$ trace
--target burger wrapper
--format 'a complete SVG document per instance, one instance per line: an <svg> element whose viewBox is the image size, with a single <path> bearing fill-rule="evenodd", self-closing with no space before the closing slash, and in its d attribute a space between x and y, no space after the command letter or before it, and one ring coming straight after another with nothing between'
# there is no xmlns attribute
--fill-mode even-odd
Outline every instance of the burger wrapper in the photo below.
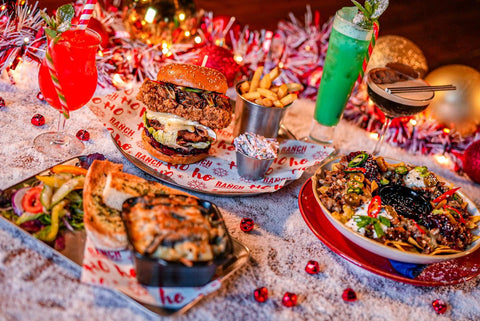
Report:
<svg viewBox="0 0 480 321"><path fill-rule="evenodd" d="M143 128L142 115L145 109L144 104L135 98L138 89L131 89L123 91L115 92L102 97L94 97L88 104L89 109L97 116L99 120L109 131L118 148L135 160L146 167L158 178L167 182L187 189L205 193L246 195L252 194L276 192L288 182L300 178L306 169L321 162L332 153L333 149L325 146L293 140L280 140L278 157L273 163L262 180L250 181L240 176L237 171L235 147L233 145L233 121L229 127L217 131L217 140L212 144L209 157L195 164L183 165L174 165L157 160L143 148L141 136Z"/></svg>
<svg viewBox="0 0 480 321"><path fill-rule="evenodd" d="M81 281L85 283L116 289L137 301L152 306L167 309L178 310L190 303L215 291L221 287L222 279L216 279L201 287L161 287L145 286L138 283L136 277L133 257L130 250L114 251L104 251L96 249L92 241L87 237L84 253Z"/></svg>

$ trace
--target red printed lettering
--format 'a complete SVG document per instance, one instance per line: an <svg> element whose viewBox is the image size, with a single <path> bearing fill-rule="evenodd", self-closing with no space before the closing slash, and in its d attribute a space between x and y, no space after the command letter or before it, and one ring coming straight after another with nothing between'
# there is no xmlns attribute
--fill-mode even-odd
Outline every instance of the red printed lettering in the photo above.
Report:
<svg viewBox="0 0 480 321"><path fill-rule="evenodd" d="M170 304L170 305L176 303L174 304L179 304L183 302L185 298L181 293L176 293L169 295L168 296L162 288L159 288L159 290L160 300L163 305Z"/></svg>
<svg viewBox="0 0 480 321"><path fill-rule="evenodd" d="M114 266L116 270L121 277L130 278L135 278L136 276L136 272L134 268L130 268L128 272L123 271L119 266L115 264Z"/></svg>
<svg viewBox="0 0 480 321"><path fill-rule="evenodd" d="M192 174L193 179L194 178L198 178L199 180L208 181L214 179L216 179L210 175L204 175L200 174L200 170L199 168L195 168Z"/></svg>

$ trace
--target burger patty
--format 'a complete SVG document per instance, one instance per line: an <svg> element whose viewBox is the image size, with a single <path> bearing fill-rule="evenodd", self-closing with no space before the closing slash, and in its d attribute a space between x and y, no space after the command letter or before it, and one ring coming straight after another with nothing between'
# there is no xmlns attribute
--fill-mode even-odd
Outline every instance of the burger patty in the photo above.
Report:
<svg viewBox="0 0 480 321"><path fill-rule="evenodd" d="M149 143L155 148L161 152L166 155L174 155L176 154L188 156L189 155L196 155L206 153L208 153L209 150L211 145L210 145L206 148L202 149L196 148L172 148L167 146L160 143L149 133L147 128L145 128L144 131L146 135L149 139Z"/></svg>
<svg viewBox="0 0 480 321"><path fill-rule="evenodd" d="M199 93L185 90L178 86L168 83L164 83L151 80L146 80L141 86L137 95L137 99L141 101L151 110L157 112L171 113L190 120L196 121L205 126L215 129L227 127L231 123L233 110L228 97L217 93L204 91Z"/></svg>
<svg viewBox="0 0 480 321"><path fill-rule="evenodd" d="M195 127L194 133L187 130L182 130L178 131L177 138L177 145L184 145L189 142L197 143L198 142L205 142L209 140L209 136L207 131L202 128ZM147 126L154 128L156 130L164 130L164 125L157 120L149 119Z"/></svg>

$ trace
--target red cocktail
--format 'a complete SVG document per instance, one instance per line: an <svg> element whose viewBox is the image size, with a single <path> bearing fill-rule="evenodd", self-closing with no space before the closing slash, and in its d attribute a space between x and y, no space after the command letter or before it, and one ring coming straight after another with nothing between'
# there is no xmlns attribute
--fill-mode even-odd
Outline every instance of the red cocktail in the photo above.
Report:
<svg viewBox="0 0 480 321"><path fill-rule="evenodd" d="M67 109L70 111L77 110L87 103L94 94L97 84L97 71L95 62L95 58L98 46L101 40L98 34L88 28L86 31L80 30L69 30L63 33L57 43L50 47L50 52L62 90L67 102ZM57 93L51 79L50 72L45 58L41 64L38 77L40 89L46 100L53 107L60 110L61 106Z"/></svg>
<svg viewBox="0 0 480 321"><path fill-rule="evenodd" d="M79 30L74 28L62 33L55 43L49 38L48 51L52 58L55 72L66 101L65 108L69 111L77 110L86 104L94 94L97 84L97 72L95 60L97 50L101 40L100 36L92 30ZM45 133L35 138L34 144L37 150L45 154L58 158L64 158L79 155L85 146L74 136L64 133L65 118L60 112L58 131ZM52 80L51 73L45 57L40 67L38 78L40 89L46 100L53 107L61 111L63 108Z"/></svg>

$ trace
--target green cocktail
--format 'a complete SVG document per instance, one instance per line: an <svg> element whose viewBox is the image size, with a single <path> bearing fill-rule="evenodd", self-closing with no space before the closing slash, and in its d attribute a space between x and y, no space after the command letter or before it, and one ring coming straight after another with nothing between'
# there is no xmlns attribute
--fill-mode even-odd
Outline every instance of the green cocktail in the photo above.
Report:
<svg viewBox="0 0 480 321"><path fill-rule="evenodd" d="M321 81L319 88L316 104L314 118L309 136L312 140L323 143L329 144L333 142L333 135L334 129L340 120L349 96L362 68L363 61L367 52L370 41L372 37L373 28L366 28L358 26L352 22L354 17L358 11L356 7L345 7L336 12L330 38Z"/></svg>

